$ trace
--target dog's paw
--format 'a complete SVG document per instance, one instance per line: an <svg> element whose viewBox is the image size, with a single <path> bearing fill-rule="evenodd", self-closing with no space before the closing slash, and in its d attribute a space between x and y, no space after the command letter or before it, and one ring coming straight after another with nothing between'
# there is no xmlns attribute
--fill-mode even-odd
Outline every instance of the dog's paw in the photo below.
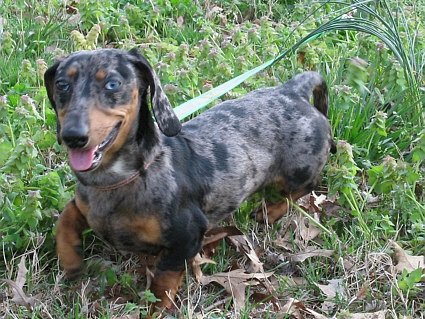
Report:
<svg viewBox="0 0 425 319"><path fill-rule="evenodd" d="M174 299L183 279L184 271L161 271L157 270L154 275L154 277L150 289L154 294L156 298L161 300L154 303L151 308L151 313L160 312L171 312L176 311L176 305Z"/></svg>
<svg viewBox="0 0 425 319"><path fill-rule="evenodd" d="M250 215L251 218L260 223L263 223L265 221L265 217L267 216L262 206L260 206L252 211Z"/></svg>
<svg viewBox="0 0 425 319"><path fill-rule="evenodd" d="M81 277L82 271L82 267L77 267L79 268L72 269L68 269L64 270L65 275L64 277L66 281L73 281Z"/></svg>

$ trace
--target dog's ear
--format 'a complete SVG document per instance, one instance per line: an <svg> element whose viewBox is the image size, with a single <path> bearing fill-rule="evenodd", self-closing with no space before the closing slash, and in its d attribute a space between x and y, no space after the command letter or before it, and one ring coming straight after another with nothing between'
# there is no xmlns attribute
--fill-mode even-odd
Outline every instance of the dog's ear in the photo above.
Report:
<svg viewBox="0 0 425 319"><path fill-rule="evenodd" d="M57 119L57 138L59 145L62 142L60 137L60 133L61 129L55 102L54 99L54 88L55 84L54 81L57 69L61 61L56 61L51 67L47 69L44 75L44 82L47 92L48 98L52 106L55 111Z"/></svg>
<svg viewBox="0 0 425 319"><path fill-rule="evenodd" d="M146 79L150 87L151 100L153 113L159 127L162 132L167 136L175 136L180 132L182 125L174 112L170 103L162 88L159 80L156 74L147 60L140 54L136 48L129 50L130 57L132 57L132 61L140 73L140 76Z"/></svg>

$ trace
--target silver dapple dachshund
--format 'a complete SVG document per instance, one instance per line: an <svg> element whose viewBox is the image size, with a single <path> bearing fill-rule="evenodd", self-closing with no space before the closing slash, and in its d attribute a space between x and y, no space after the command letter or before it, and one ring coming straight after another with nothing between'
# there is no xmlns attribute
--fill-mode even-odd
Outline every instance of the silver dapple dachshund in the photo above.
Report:
<svg viewBox="0 0 425 319"><path fill-rule="evenodd" d="M186 262L195 256L201 248L203 237L208 228L230 214L252 194L270 184L277 184L285 196L294 201L313 190L330 152L336 151L327 117L328 100L326 84L321 76L314 72L303 72L281 86L256 90L239 99L225 101L182 125L176 117L155 73L147 60L134 49L128 52L115 49L77 52L56 63L46 71L45 80L49 99L57 115L57 137L65 146L68 152L70 165L78 180L75 196L67 205L60 217L57 230L57 252L62 266L69 278L75 277L82 269L81 238L82 231L89 227L118 249L137 253L141 252L159 256L151 289L160 300L154 307L170 308L183 276ZM287 199L268 206L268 220L273 223L287 212ZM261 220L263 215L257 212L257 219ZM149 101L156 121L152 118ZM312 95L314 108L309 102Z"/></svg>

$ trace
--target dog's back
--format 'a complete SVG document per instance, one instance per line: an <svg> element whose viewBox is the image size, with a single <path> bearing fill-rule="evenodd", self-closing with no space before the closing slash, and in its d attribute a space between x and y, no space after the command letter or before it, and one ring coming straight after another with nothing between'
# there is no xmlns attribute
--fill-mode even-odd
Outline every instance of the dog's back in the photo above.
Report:
<svg viewBox="0 0 425 319"><path fill-rule="evenodd" d="M208 161L199 180L207 185L203 202L203 209L210 221L219 220L235 209L252 193L273 182L278 182L286 194L290 194L301 189L312 190L325 163L332 144L331 131L326 115L328 106L326 85L321 76L314 72L304 72L281 86L256 90L239 99L226 101L212 108L184 125L179 139L197 154ZM314 95L314 107L310 105L309 98Z"/></svg>

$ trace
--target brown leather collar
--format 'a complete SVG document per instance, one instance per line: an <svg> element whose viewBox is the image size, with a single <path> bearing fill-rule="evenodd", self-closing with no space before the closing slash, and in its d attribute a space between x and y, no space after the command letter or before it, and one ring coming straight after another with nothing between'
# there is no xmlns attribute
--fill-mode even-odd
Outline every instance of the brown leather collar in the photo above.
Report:
<svg viewBox="0 0 425 319"><path fill-rule="evenodd" d="M105 186L92 186L98 190L103 191L107 191L114 190L127 185L131 183L135 180L140 176L140 171L138 171L131 175L127 178L121 181L111 185ZM144 170L147 170L149 166L154 162L152 161L144 165Z"/></svg>

